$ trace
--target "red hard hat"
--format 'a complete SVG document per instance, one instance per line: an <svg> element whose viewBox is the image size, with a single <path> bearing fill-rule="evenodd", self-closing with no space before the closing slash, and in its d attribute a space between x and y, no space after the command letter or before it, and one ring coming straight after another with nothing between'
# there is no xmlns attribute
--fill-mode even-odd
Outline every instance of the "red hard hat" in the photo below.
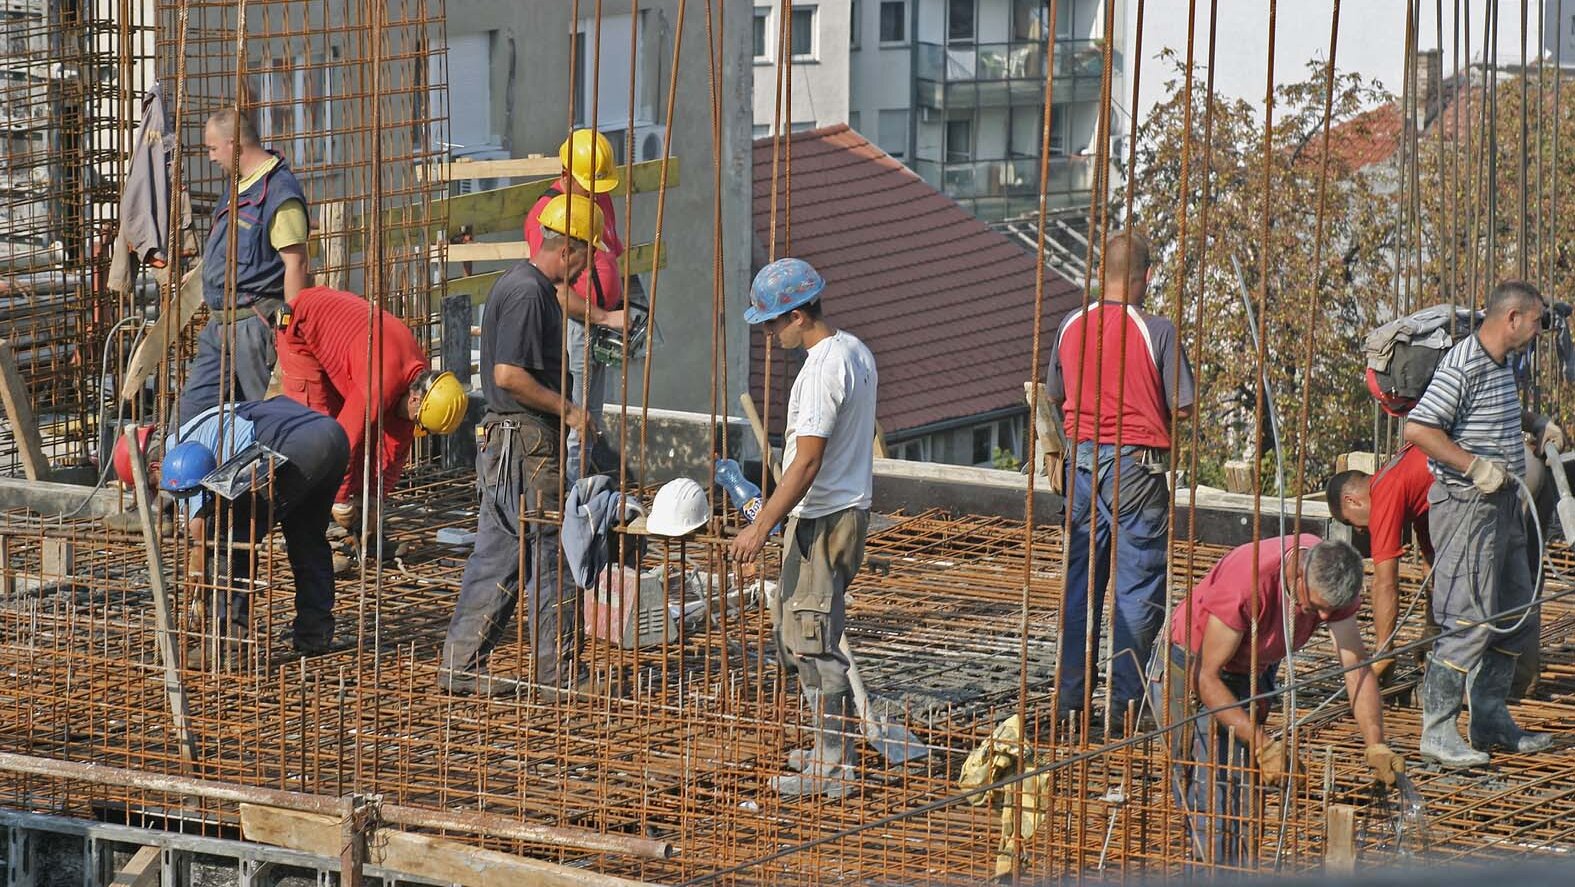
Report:
<svg viewBox="0 0 1575 887"><path fill-rule="evenodd" d="M126 486L134 486L133 475L130 454L125 435L120 433L117 438L112 457L115 473L120 482ZM148 443L155 429L151 424L138 427L136 434L139 451L145 454L148 448Z"/></svg>

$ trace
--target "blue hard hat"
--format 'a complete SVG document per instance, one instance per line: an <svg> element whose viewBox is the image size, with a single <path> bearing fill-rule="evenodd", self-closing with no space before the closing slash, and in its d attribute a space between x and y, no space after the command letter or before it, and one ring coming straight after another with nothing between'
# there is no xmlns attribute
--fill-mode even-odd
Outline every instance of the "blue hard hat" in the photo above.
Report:
<svg viewBox="0 0 1575 887"><path fill-rule="evenodd" d="M202 480L214 471L218 464L212 450L200 442L188 441L179 444L170 450L161 464L160 489L179 496L196 492Z"/></svg>
<svg viewBox="0 0 1575 887"><path fill-rule="evenodd" d="M782 258L767 265L755 276L750 293L751 306L743 313L747 324L756 325L783 315L816 299L824 288L825 280L807 261L795 258Z"/></svg>

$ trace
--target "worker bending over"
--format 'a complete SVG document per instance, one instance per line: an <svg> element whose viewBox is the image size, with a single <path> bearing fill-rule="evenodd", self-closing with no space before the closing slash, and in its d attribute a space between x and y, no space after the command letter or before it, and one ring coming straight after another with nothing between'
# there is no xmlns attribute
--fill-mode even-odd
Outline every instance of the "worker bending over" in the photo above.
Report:
<svg viewBox="0 0 1575 887"><path fill-rule="evenodd" d="M478 433L477 476L480 503L476 544L464 571L460 593L444 644L438 682L445 690L498 696L513 692L513 683L492 679L487 663L513 618L522 579L527 589L535 679L552 693L582 687L587 675L575 661L581 639L578 594L560 589L561 547L559 527L540 519L544 511L560 512L559 421L582 434L595 434L590 414L561 393L563 314L554 292L561 284L573 282L591 263L591 250L601 245L603 220L599 208L584 195L558 195L540 213L540 223L548 234L540 249L502 275L489 293L482 317L480 341L481 385L487 408Z"/></svg>
<svg viewBox="0 0 1575 887"><path fill-rule="evenodd" d="M350 444L350 462L336 493L332 517L345 530L359 531L361 493L368 484L374 505L397 484L417 434L451 434L463 421L469 399L453 372L433 373L426 355L409 327L397 316L352 293L314 286L302 291L278 323L277 344L283 393L293 400L338 420ZM372 449L372 478L365 478L366 450ZM371 526L380 527L380 509L371 509Z"/></svg>
<svg viewBox="0 0 1575 887"><path fill-rule="evenodd" d="M1247 698L1276 690L1279 662L1305 645L1319 625L1327 624L1343 668L1349 704L1365 743L1364 760L1384 783L1392 785L1405 762L1386 745L1378 684L1367 664L1357 619L1363 572L1361 557L1351 546L1302 533L1241 545L1225 555L1172 611L1167 679L1150 682L1156 716L1170 728L1176 793L1187 815L1190 849L1196 859L1209 864L1239 864L1246 857L1246 828L1258 799L1243 782L1251 755L1263 784L1278 785L1296 769L1285 741L1271 737L1264 725L1275 698L1242 704ZM1188 722L1197 710L1222 710ZM1287 621L1294 634L1286 638Z"/></svg>
<svg viewBox="0 0 1575 887"><path fill-rule="evenodd" d="M1564 436L1558 425L1521 407L1510 357L1528 347L1538 332L1545 305L1540 293L1528 283L1511 280L1498 284L1488 296L1483 321L1473 336L1461 340L1444 356L1404 428L1405 439L1427 454L1435 481L1429 493L1429 531L1436 547L1433 617L1445 632L1436 640L1422 686L1422 756L1447 767L1478 766L1490 760L1485 752L1497 748L1524 753L1547 749L1553 736L1521 731L1506 706L1518 658L1534 650L1538 642L1538 612L1524 607L1533 599L1534 583L1527 556L1518 485L1526 470L1523 429L1534 436L1538 453L1549 443L1563 449ZM1470 705L1469 746L1460 736L1456 724L1468 680Z"/></svg>
<svg viewBox="0 0 1575 887"><path fill-rule="evenodd" d="M188 368L178 407L180 423L224 401L262 398L267 390L275 361L273 322L279 309L292 302L310 281L307 261L308 213L303 189L281 156L262 147L251 119L233 109L222 109L209 117L203 132L209 159L230 175L238 175L238 197L232 207L229 178L222 185L203 253L202 276L203 297L210 319L198 336L196 355ZM228 259L232 246L235 258L233 266Z"/></svg>
<svg viewBox="0 0 1575 887"><path fill-rule="evenodd" d="M166 442L165 457L155 473L158 487L179 499L179 512L199 546L195 575L207 575L207 557L216 558L214 614L221 643L233 654L235 641L247 635L250 584L256 570L258 548L276 523L282 530L295 586L294 649L307 655L329 651L333 638L334 583L331 551L323 532L350 452L346 435L337 422L289 399L278 398L215 406L186 421ZM201 483L236 457L250 460L255 454L246 451L258 443L288 460L269 471L267 460L258 462L254 487L231 500L206 490Z"/></svg>
<svg viewBox="0 0 1575 887"><path fill-rule="evenodd" d="M545 236L541 221L542 212L560 194L582 195L594 200L604 220L601 242L585 272L574 281L557 285L556 296L565 317L566 354L571 399L588 411L599 424L606 393L605 365L587 356L591 334L587 324L619 328L624 326L622 275L618 261L625 249L618 235L614 205L609 194L619 183L611 142L594 129L574 130L560 148L561 176L534 204L524 220L524 236L533 255L540 250ZM581 476L581 459L589 460L588 473L611 470L616 457L606 450L593 450L584 456L580 433L571 427L567 440L566 471L570 485Z"/></svg>
<svg viewBox="0 0 1575 887"><path fill-rule="evenodd" d="M763 328L784 349L803 349L808 353L791 389L786 417L783 477L752 523L733 540L730 553L742 564L755 560L773 527L787 517L779 595L770 608L780 664L796 673L816 718L814 748L790 757L789 767L801 766L801 773L774 777L771 785L785 798L813 795L843 796L855 778L857 715L849 678L849 660L841 649L847 589L862 564L872 493L873 447L878 376L872 352L852 334L832 327L823 317L820 295L826 283L806 261L787 257L768 264L754 279L746 322Z"/></svg>

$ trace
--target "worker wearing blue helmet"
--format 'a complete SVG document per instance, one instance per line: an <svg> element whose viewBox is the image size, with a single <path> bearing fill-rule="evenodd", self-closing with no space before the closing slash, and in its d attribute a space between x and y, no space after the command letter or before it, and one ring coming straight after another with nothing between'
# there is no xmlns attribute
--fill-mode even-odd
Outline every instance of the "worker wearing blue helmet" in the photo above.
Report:
<svg viewBox="0 0 1575 887"><path fill-rule="evenodd" d="M785 798L846 795L855 777L857 722L844 635L846 589L861 565L872 496L872 473L878 375L872 352L852 334L832 327L822 315L821 295L827 283L806 260L786 257L768 264L755 278L744 319L775 338L782 348L806 350L805 361L791 389L786 417L783 477L751 524L732 543L732 556L744 562L758 557L771 528L787 518L779 595L771 608L779 661L797 674L815 718L814 748L792 752L787 767L800 772L774 777L771 785Z"/></svg>

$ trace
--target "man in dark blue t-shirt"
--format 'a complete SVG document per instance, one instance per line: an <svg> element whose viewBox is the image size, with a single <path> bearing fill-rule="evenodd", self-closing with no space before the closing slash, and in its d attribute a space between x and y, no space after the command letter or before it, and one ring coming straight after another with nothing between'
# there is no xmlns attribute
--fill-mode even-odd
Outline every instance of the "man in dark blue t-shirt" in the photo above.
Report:
<svg viewBox="0 0 1575 887"><path fill-rule="evenodd" d="M464 572L460 596L445 639L439 683L452 692L502 695L513 691L515 683L493 680L487 672L488 659L513 618L522 578L527 589L535 668L534 680L552 691L575 688L583 678L572 661L578 648L579 598L560 591L560 547L558 527L539 521L528 522L523 540L519 533L522 497L529 512L559 510L559 421L587 436L596 433L590 415L561 393L563 319L555 293L559 286L572 283L587 266L593 246L599 248L603 222L600 210L584 195L559 195L542 210L541 225L548 234L539 251L504 274L490 291L481 320L481 384L487 410L480 427L477 463L480 509L475 547Z"/></svg>

